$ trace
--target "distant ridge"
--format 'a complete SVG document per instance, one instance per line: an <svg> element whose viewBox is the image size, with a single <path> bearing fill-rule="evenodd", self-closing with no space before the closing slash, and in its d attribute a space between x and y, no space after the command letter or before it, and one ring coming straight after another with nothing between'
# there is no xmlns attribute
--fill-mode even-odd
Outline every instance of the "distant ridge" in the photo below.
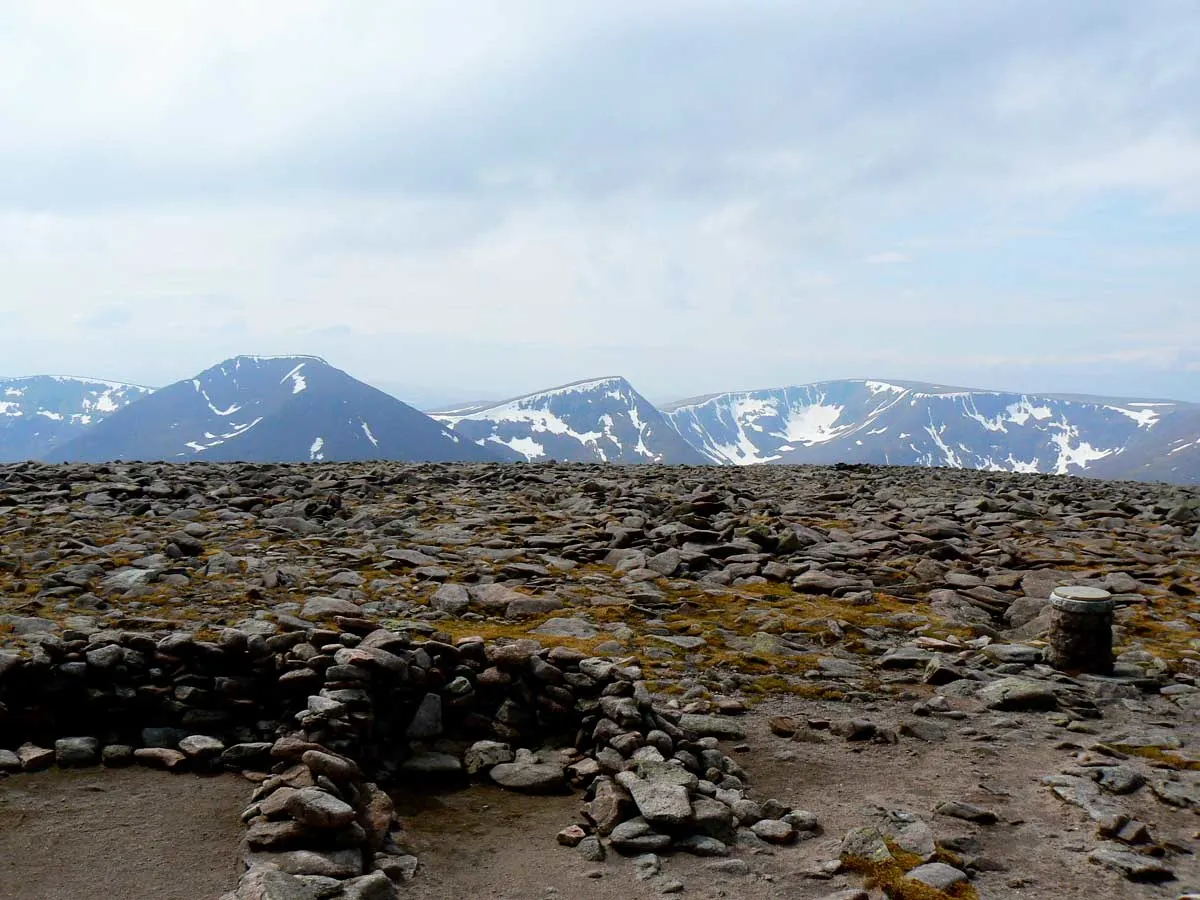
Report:
<svg viewBox="0 0 1200 900"><path fill-rule="evenodd" d="M1138 477L1188 482L1200 477L1191 467L1151 461L1145 448L1157 446L1158 436L1170 433L1200 406L1170 401L1026 394L974 390L915 382L847 379L796 386L709 395L668 405L666 414L677 430L712 462L730 464L859 462L1075 474L1109 473L1109 477Z"/></svg>
<svg viewBox="0 0 1200 900"><path fill-rule="evenodd" d="M338 370L318 355L237 356L160 390L113 381L59 375L0 379L0 461L32 458L91 461L121 459L291 461L391 459L402 460L549 461L732 465L849 462L1077 475L1200 484L1200 404L1163 399L983 390L907 380L859 378L702 395L654 406L621 375L582 379L500 401L464 402L426 414Z"/></svg>
<svg viewBox="0 0 1200 900"><path fill-rule="evenodd" d="M42 457L85 432L89 428L131 403L153 393L154 388L109 380L62 375L38 375L0 378L0 462Z"/></svg>

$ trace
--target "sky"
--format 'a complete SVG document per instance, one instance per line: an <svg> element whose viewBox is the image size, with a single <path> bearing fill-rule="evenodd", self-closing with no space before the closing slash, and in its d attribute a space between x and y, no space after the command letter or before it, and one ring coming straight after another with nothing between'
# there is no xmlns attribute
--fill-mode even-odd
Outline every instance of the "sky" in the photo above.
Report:
<svg viewBox="0 0 1200 900"><path fill-rule="evenodd" d="M0 5L0 375L79 374L160 386L239 354L312 354L420 406L512 395L588 377L621 373L652 400L846 377L900 378L982 388L1200 399L1200 5L1193 0L785 0L458 0L447 2L8 0Z"/></svg>

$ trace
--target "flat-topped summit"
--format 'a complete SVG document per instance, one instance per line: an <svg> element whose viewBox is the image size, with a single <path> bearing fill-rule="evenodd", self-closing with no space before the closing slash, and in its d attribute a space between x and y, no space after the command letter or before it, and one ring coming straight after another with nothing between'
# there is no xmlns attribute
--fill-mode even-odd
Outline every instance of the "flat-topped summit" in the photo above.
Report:
<svg viewBox="0 0 1200 900"><path fill-rule="evenodd" d="M1177 429L1188 435L1197 406L1177 402L988 391L909 382L848 379L785 387L710 395L668 405L667 417L683 436L713 462L738 464L859 462L1067 474L1082 474L1187 480L1186 471L1152 464L1149 448L1161 446L1160 435Z"/></svg>

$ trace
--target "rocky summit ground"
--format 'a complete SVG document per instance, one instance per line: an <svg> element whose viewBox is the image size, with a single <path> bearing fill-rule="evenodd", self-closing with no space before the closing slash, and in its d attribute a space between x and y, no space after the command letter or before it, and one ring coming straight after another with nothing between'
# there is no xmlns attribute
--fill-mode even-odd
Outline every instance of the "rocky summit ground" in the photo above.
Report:
<svg viewBox="0 0 1200 900"><path fill-rule="evenodd" d="M25 463L0 467L0 661L117 631L190 632L203 639L226 627L262 634L363 620L444 640L532 638L617 658L634 657L659 700L705 720L743 767L756 800L737 813L742 827L732 855L590 859L555 842L556 830L581 820L578 798L533 799L479 787L400 802L421 868L406 888L414 897L648 897L671 891L699 897L1177 897L1200 888L1200 493L1181 487L1001 473L845 466L724 468L647 466L326 464L305 466L120 464L59 466ZM1104 587L1116 598L1116 671L1104 677L1057 672L1042 662L1050 590L1065 583Z"/></svg>

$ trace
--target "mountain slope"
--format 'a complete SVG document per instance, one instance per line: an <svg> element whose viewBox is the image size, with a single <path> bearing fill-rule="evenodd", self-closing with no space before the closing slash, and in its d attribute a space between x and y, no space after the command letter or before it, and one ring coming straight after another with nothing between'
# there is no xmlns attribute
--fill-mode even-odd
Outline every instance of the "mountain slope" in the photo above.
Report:
<svg viewBox="0 0 1200 900"><path fill-rule="evenodd" d="M677 433L665 417L624 379L616 376L577 382L492 405L477 405L430 414L469 441L504 453L507 459L536 461L542 459L589 462L638 463L662 462L703 464L708 460Z"/></svg>
<svg viewBox="0 0 1200 900"><path fill-rule="evenodd" d="M1194 406L1168 401L1137 401L1086 397L1044 396L958 389L910 382L843 380L801 386L722 394L676 403L666 414L682 435L712 461L736 464L858 462L1092 475L1099 461L1106 460L1105 471L1124 471L1125 456L1141 445L1149 455L1159 441L1159 426Z"/></svg>
<svg viewBox="0 0 1200 900"><path fill-rule="evenodd" d="M1188 405L1169 412L1154 427L1136 435L1122 454L1099 461L1087 473L1097 477L1170 482L1181 484L1200 484L1200 406Z"/></svg>
<svg viewBox="0 0 1200 900"><path fill-rule="evenodd" d="M419 411L329 365L317 356L271 357L238 356L157 392L144 401L118 412L50 455L53 460L92 461L127 459L292 462L298 461L387 459L392 460L483 461L497 457L457 437Z"/></svg>
<svg viewBox="0 0 1200 900"><path fill-rule="evenodd" d="M15 378L0 378L0 463L43 457L96 423L131 403L153 393L153 388L115 382L67 376L31 376Z"/></svg>

